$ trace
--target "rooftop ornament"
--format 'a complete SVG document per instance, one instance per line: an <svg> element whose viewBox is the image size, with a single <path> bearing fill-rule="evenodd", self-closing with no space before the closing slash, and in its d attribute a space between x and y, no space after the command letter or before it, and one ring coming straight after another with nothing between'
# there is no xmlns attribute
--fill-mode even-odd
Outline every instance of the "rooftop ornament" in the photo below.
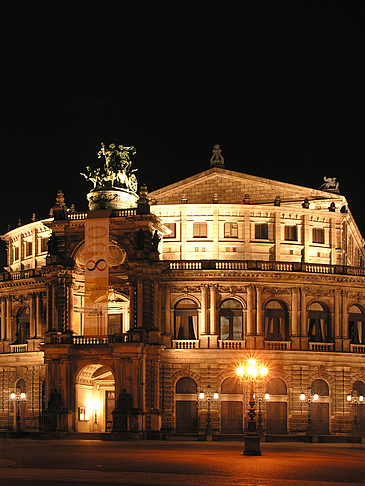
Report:
<svg viewBox="0 0 365 486"><path fill-rule="evenodd" d="M219 167L224 168L224 158L222 155L222 150L220 144L215 144L212 150L212 155L210 161L210 167Z"/></svg>
<svg viewBox="0 0 365 486"><path fill-rule="evenodd" d="M103 143L101 143L101 148L97 154L99 159L103 160L101 167L95 167L86 166L86 173L81 173L88 181L92 182L94 187L88 195L89 205L90 210L101 209L121 209L135 206L137 199L137 189L138 185L135 173L138 169L132 169L132 162L131 158L137 153L134 146L115 145L113 142L108 147Z"/></svg>

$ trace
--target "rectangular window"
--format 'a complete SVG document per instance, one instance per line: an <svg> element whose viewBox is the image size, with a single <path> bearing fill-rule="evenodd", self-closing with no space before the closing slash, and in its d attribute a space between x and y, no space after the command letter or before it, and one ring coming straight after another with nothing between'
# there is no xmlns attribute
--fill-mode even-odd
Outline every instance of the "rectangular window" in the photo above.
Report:
<svg viewBox="0 0 365 486"><path fill-rule="evenodd" d="M195 222L197 223L193 223L193 237L196 238L206 238L207 236L207 223L205 222Z"/></svg>
<svg viewBox="0 0 365 486"><path fill-rule="evenodd" d="M225 222L224 225L224 237L227 238L238 238L238 223L232 222Z"/></svg>
<svg viewBox="0 0 365 486"><path fill-rule="evenodd" d="M266 223L262 223L258 224L255 224L255 239L268 239L268 224Z"/></svg>
<svg viewBox="0 0 365 486"><path fill-rule="evenodd" d="M89 419L89 409L85 407L79 407L78 410L78 420L81 421L88 421Z"/></svg>
<svg viewBox="0 0 365 486"><path fill-rule="evenodd" d="M176 238L176 223L164 223L167 228L170 229L171 233L169 235L165 235L164 238Z"/></svg>
<svg viewBox="0 0 365 486"><path fill-rule="evenodd" d="M14 261L20 260L19 259L19 247L14 247Z"/></svg>
<svg viewBox="0 0 365 486"><path fill-rule="evenodd" d="M41 238L40 245L40 252L42 253L48 251L48 238Z"/></svg>
<svg viewBox="0 0 365 486"><path fill-rule="evenodd" d="M287 241L298 241L298 235L297 226L295 225L291 226L287 225L284 228L284 239Z"/></svg>
<svg viewBox="0 0 365 486"><path fill-rule="evenodd" d="M32 255L32 243L33 242L27 241L25 243L25 256L27 257Z"/></svg>
<svg viewBox="0 0 365 486"><path fill-rule="evenodd" d="M111 335L117 335L122 333L123 331L123 319L122 321L123 314L121 313L119 314L109 314L108 317L108 334Z"/></svg>
<svg viewBox="0 0 365 486"><path fill-rule="evenodd" d="M325 233L323 228L313 228L312 231L312 242L315 243L324 244L325 242Z"/></svg>

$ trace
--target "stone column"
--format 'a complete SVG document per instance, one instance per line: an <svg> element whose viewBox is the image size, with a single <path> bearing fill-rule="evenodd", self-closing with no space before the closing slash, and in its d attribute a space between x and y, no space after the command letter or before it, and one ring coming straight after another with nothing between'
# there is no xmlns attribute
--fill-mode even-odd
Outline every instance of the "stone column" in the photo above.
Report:
<svg viewBox="0 0 365 486"><path fill-rule="evenodd" d="M171 323L171 292L170 288L166 285L165 292L165 326L164 330L166 334L172 334Z"/></svg>
<svg viewBox="0 0 365 486"><path fill-rule="evenodd" d="M12 320L11 314L12 308L11 301L11 297L9 296L7 297L6 298L6 339L9 341L11 341L11 318Z"/></svg>
<svg viewBox="0 0 365 486"><path fill-rule="evenodd" d="M36 332L35 336L37 337L41 337L42 332L41 331L41 299L42 295L39 291L36 295Z"/></svg>
<svg viewBox="0 0 365 486"><path fill-rule="evenodd" d="M341 297L342 291L340 290L334 290L334 307L333 322L331 322L331 326L334 330L335 346L335 351L342 351L341 327L341 320L342 314L341 309L342 295Z"/></svg>
<svg viewBox="0 0 365 486"><path fill-rule="evenodd" d="M341 322L341 333L343 345L343 351L345 352L349 352L350 350L349 327L348 324L348 319L347 308L348 304L347 299L348 294L347 291L342 291L341 296L341 305L342 309Z"/></svg>
<svg viewBox="0 0 365 486"><path fill-rule="evenodd" d="M32 293L30 295L30 313L29 311L30 317L30 339L32 339L35 337L36 333L35 313L35 295L36 294Z"/></svg>
<svg viewBox="0 0 365 486"><path fill-rule="evenodd" d="M255 349L255 313L253 307L253 286L249 285L247 288L247 302L246 323L247 321L246 330L246 345L247 349Z"/></svg>
<svg viewBox="0 0 365 486"><path fill-rule="evenodd" d="M220 334L219 333L219 328L217 320L216 309L216 292L217 288L216 285L210 285L210 330L211 334L216 335Z"/></svg>
<svg viewBox="0 0 365 486"><path fill-rule="evenodd" d="M137 282L137 327L143 328L143 283L141 279L138 279Z"/></svg>
<svg viewBox="0 0 365 486"><path fill-rule="evenodd" d="M301 339L300 337L301 345L301 350L308 350L308 331L307 320L308 322L306 307L305 291L301 287L300 292L300 307L301 317L300 324L301 328L300 333Z"/></svg>
<svg viewBox="0 0 365 486"><path fill-rule="evenodd" d="M290 324L291 322L291 328L289 332L292 343L292 349L296 350L300 350L299 329L299 317L300 312L298 310L298 298L299 296L297 287L296 288L291 289L291 311L290 316L291 314Z"/></svg>
<svg viewBox="0 0 365 486"><path fill-rule="evenodd" d="M209 330L207 328L207 318L206 320L207 314L207 285L202 285L201 288L201 310L199 326L199 333L200 337L202 335L209 334Z"/></svg>
<svg viewBox="0 0 365 486"><path fill-rule="evenodd" d="M1 339L3 342L6 338L6 302L5 298L2 298L1 301Z"/></svg>
<svg viewBox="0 0 365 486"><path fill-rule="evenodd" d="M68 321L67 325L68 331L74 331L74 321L73 323L74 317L74 293L72 285L69 285L68 288Z"/></svg>
<svg viewBox="0 0 365 486"><path fill-rule="evenodd" d="M262 297L262 290L263 290L261 286L256 286L255 291L256 289L256 348L259 349L264 349L264 332L263 320Z"/></svg>

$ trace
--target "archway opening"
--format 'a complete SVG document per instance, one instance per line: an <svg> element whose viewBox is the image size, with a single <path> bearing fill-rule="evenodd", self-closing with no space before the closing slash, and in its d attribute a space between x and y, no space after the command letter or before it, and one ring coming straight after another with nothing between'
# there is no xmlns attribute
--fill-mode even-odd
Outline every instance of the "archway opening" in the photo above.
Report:
<svg viewBox="0 0 365 486"><path fill-rule="evenodd" d="M112 413L115 407L115 381L114 376L110 368L102 364L90 364L82 368L78 373L75 385L76 408L75 412L76 431L81 432L92 433L111 432L113 427L113 417Z"/></svg>

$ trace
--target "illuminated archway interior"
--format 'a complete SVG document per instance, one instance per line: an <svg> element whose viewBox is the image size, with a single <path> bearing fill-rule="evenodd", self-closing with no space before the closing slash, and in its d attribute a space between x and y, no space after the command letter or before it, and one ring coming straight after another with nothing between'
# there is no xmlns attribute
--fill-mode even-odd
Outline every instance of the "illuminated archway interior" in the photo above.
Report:
<svg viewBox="0 0 365 486"><path fill-rule="evenodd" d="M90 364L81 369L76 380L76 405L75 416L76 428L77 432L96 433L111 432L113 420L112 415L115 405L115 380L112 372L107 366L100 364Z"/></svg>

